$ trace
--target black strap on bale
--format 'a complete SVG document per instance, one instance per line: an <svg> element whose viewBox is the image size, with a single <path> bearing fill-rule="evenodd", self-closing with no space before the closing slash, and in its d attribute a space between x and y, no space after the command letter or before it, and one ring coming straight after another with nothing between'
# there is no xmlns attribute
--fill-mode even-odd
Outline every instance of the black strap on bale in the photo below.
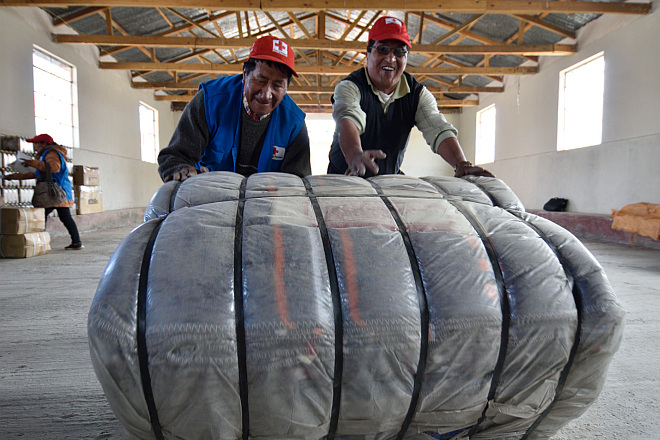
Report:
<svg viewBox="0 0 660 440"><path fill-rule="evenodd" d="M495 366L487 399L489 402L493 400L503 371L505 357L507 349L510 324L510 308L508 294L495 249L492 242L489 240L487 232L479 220L466 205L466 203L455 199L449 196L437 185L430 181L426 182L434 186L438 192L446 196L446 200L460 212L466 219L477 233L486 251L494 273L500 299L500 304L502 316L502 323L500 345L498 359ZM475 434L485 419L488 405L486 405L481 416L475 425L469 430L468 437L471 438Z"/></svg>
<svg viewBox="0 0 660 440"><path fill-rule="evenodd" d="M429 338L429 311L426 293L417 257L414 250L409 234L399 214L393 206L390 200L383 194L382 189L372 181L369 181L379 194L381 199L388 209L395 222L403 240L410 263L410 265L415 283L420 311L420 349L417 368L414 379L412 394L408 411L397 435L396 440L403 440L417 410L423 379L425 371L428 352Z"/></svg>
<svg viewBox="0 0 660 440"><path fill-rule="evenodd" d="M152 389L146 340L146 319L147 299L148 277L152 252L156 239L164 218L160 218L158 224L152 232L143 254L139 278L137 297L137 346L140 375L144 397L146 402L152 429L157 440L164 440L164 438L159 420Z"/></svg>
<svg viewBox="0 0 660 440"><path fill-rule="evenodd" d="M249 437L249 415L247 369L246 336L244 318L242 265L243 223L243 218L245 202L245 194L247 182L245 177L241 183L236 214L234 250L234 290L235 322L237 342L237 350L239 381L239 392L241 403L242 425L242 439L247 440Z"/></svg>
<svg viewBox="0 0 660 440"><path fill-rule="evenodd" d="M184 183L182 181L178 181L175 187L170 196L170 208L169 206L170 213L174 211L175 209L175 203L177 195L182 183Z"/></svg>
<svg viewBox="0 0 660 440"><path fill-rule="evenodd" d="M335 331L335 355L333 385L333 395L330 420L327 440L331 440L335 438L336 432L338 425L340 411L341 391L343 368L343 319L341 305L341 298L337 274L328 231L319 203L308 180L303 178L308 197L313 208L318 225L323 245L329 280L333 306L333 311Z"/></svg>
<svg viewBox="0 0 660 440"><path fill-rule="evenodd" d="M582 294L573 274L570 270L566 261L557 248L540 229L522 217L521 213L514 211L509 212L522 220L541 237L555 254L563 268L567 278L572 285L572 293L576 306L578 319L573 344L567 361L559 377L553 400L543 412L527 430L521 440L526 440L540 424L552 409L558 400L566 381L571 368L574 362L581 339L583 315L582 311L583 307L582 298Z"/></svg>

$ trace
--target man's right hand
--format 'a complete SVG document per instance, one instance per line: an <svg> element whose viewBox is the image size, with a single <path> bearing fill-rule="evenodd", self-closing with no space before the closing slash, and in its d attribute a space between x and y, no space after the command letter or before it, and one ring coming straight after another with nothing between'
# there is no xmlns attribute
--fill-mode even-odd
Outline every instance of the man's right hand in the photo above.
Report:
<svg viewBox="0 0 660 440"><path fill-rule="evenodd" d="M364 176L368 168L374 175L378 174L379 167L375 162L376 159L386 159L386 154L381 150L365 150L358 154L354 155L351 159L347 161L348 167L344 175L355 176Z"/></svg>
<svg viewBox="0 0 660 440"><path fill-rule="evenodd" d="M206 167L202 167L199 169L193 166L190 166L183 168L177 172L170 176L166 177L165 182L172 181L170 180L179 181L184 181L189 178L195 175L206 172L211 171Z"/></svg>

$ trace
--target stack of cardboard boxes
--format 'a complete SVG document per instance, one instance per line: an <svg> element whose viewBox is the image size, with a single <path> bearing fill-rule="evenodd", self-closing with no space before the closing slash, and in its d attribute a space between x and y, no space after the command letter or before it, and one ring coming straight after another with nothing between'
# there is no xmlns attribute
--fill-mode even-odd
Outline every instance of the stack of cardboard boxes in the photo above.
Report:
<svg viewBox="0 0 660 440"><path fill-rule="evenodd" d="M98 168L90 167L82 165L74 165L73 170L73 178L75 193L75 198L78 215L84 214L99 213L103 211L102 204L102 193L100 185L99 172Z"/></svg>
<svg viewBox="0 0 660 440"><path fill-rule="evenodd" d="M4 207L0 209L0 223L1 227L0 244L0 256L3 258L27 258L45 254L51 251L49 233L45 231L46 224L45 219L45 210L42 208L30 208Z"/></svg>

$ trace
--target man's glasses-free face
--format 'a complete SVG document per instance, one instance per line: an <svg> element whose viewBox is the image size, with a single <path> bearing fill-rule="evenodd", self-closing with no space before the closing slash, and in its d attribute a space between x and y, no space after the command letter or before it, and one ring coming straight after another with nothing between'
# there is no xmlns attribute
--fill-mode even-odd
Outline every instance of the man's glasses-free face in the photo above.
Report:
<svg viewBox="0 0 660 440"><path fill-rule="evenodd" d="M376 46L372 46L372 49L376 49L380 55L388 55L393 50L393 54L397 57L401 57L407 54L408 52L407 48L405 47L398 47L393 49L386 45L380 45Z"/></svg>

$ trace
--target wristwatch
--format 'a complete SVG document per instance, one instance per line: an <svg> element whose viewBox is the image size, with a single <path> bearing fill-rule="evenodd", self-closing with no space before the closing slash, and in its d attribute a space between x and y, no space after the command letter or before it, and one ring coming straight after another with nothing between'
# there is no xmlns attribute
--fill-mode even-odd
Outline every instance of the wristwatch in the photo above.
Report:
<svg viewBox="0 0 660 440"><path fill-rule="evenodd" d="M469 161L459 161L454 167L455 172L459 167L465 166L468 167L470 167L474 165Z"/></svg>

